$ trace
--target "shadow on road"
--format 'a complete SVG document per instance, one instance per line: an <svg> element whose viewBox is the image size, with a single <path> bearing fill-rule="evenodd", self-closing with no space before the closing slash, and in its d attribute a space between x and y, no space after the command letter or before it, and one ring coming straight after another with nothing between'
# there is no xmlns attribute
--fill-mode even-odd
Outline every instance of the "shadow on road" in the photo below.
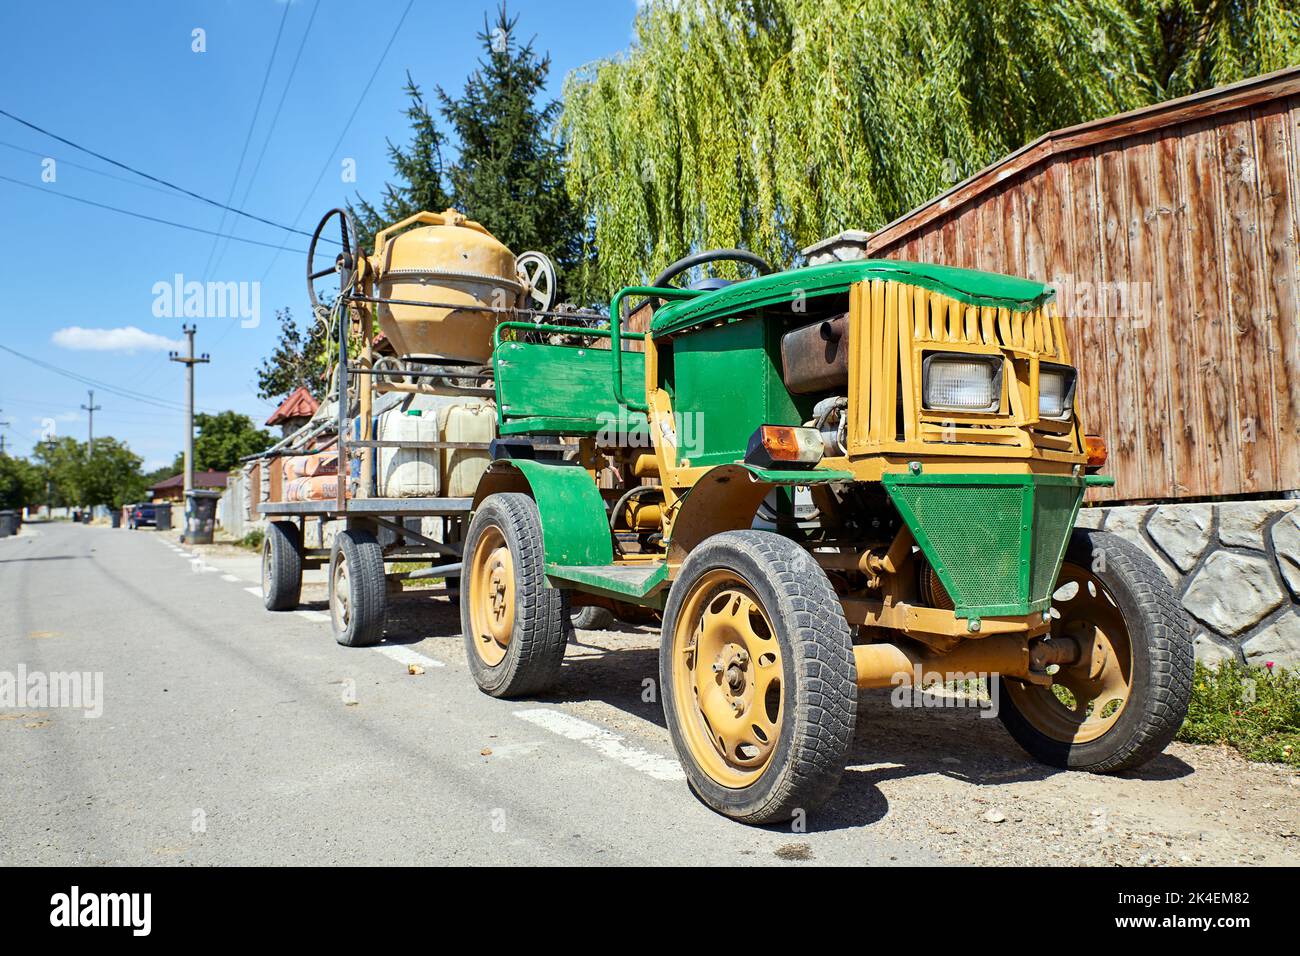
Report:
<svg viewBox="0 0 1300 956"><path fill-rule="evenodd" d="M808 826L818 831L857 828L879 821L889 812L889 802L880 786L886 782L934 774L980 787L1040 781L1066 772L1034 761L1018 746L990 712L975 707L933 706L894 706L889 690L860 691L856 732L841 785ZM623 632L581 631L571 640L559 683L553 692L533 699L541 703L601 703L661 728L667 727L658 695L659 631L648 627L631 627ZM436 644L462 641L458 602L409 592L392 598L385 641L402 646L432 639ZM1146 780L1173 780L1193 774L1193 768L1176 757L1164 753L1145 766L1118 776ZM303 606L327 609L322 601ZM787 824L771 829L789 833Z"/></svg>
<svg viewBox="0 0 1300 956"><path fill-rule="evenodd" d="M32 562L58 561L67 560L75 560L87 558L89 555L84 554L80 555L52 555L16 558L8 558L0 559L0 564Z"/></svg>

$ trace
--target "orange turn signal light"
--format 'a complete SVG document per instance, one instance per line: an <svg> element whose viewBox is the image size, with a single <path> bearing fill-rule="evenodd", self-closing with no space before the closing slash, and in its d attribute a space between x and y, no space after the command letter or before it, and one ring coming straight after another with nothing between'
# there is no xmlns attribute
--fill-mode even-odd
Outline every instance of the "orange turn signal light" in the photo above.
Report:
<svg viewBox="0 0 1300 956"><path fill-rule="evenodd" d="M774 463L814 465L823 457L824 446L819 432L815 428L809 427L764 424L759 427L749 441L745 460L751 464L765 466Z"/></svg>
<svg viewBox="0 0 1300 956"><path fill-rule="evenodd" d="M1098 469L1105 465L1108 457L1108 451L1105 439L1098 435L1086 435L1084 441L1084 450L1086 457L1086 469Z"/></svg>

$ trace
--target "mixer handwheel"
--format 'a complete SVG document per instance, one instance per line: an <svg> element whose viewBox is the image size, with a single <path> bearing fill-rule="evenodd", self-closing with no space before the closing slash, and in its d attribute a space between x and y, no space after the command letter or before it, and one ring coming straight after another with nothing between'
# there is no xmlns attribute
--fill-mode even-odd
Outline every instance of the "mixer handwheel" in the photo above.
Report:
<svg viewBox="0 0 1300 956"><path fill-rule="evenodd" d="M355 224L349 212L341 208L333 208L326 213L315 229L310 242L307 255L307 279L309 299L314 313L318 314L322 307L315 290L315 282L319 279L336 273L339 277L341 290L349 284L359 250L359 242ZM316 270L316 250L330 220L337 216L339 220L339 230L341 250L336 255L331 266ZM328 243L336 240L326 239Z"/></svg>
<svg viewBox="0 0 1300 956"><path fill-rule="evenodd" d="M550 258L543 253L529 250L516 257L516 271L528 300L525 307L539 311L549 311L554 303L557 283L556 270Z"/></svg>

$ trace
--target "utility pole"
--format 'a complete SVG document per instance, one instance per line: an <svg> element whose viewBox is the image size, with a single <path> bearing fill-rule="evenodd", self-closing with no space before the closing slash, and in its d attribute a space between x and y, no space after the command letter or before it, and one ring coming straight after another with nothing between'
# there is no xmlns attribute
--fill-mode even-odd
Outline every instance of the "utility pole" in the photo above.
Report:
<svg viewBox="0 0 1300 956"><path fill-rule="evenodd" d="M6 438L7 436L0 432L0 455L4 455L6 452ZM0 429L7 428L11 423L6 420L0 420ZM3 414L3 410L0 408L0 414Z"/></svg>
<svg viewBox="0 0 1300 956"><path fill-rule="evenodd" d="M187 392L186 421L186 433L184 451L184 490L187 494L193 489L194 457L194 365L210 362L210 356L206 353L196 357L194 351L194 337L197 326L183 325L183 331L188 339L188 354L183 356L174 351L169 353L169 361L186 364Z"/></svg>
<svg viewBox="0 0 1300 956"><path fill-rule="evenodd" d="M93 456L93 417L95 411L102 409L102 406L95 405L94 400L94 394L93 390L88 390L89 401L89 405L82 404L81 408L88 411L89 415L88 434L87 452L88 458Z"/></svg>

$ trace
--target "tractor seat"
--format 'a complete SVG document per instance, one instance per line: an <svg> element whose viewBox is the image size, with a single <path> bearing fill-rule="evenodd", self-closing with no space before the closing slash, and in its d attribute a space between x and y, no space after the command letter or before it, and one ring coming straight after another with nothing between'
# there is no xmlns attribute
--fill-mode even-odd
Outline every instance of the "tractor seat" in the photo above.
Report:
<svg viewBox="0 0 1300 956"><path fill-rule="evenodd" d="M494 368L498 399L499 433L504 436L537 434L587 437L600 436L607 445L648 445L649 432L645 413L620 407L613 395L612 354L609 349L520 342L500 342L494 354ZM645 358L643 352L622 352L622 374L624 394L629 401L645 404Z"/></svg>

